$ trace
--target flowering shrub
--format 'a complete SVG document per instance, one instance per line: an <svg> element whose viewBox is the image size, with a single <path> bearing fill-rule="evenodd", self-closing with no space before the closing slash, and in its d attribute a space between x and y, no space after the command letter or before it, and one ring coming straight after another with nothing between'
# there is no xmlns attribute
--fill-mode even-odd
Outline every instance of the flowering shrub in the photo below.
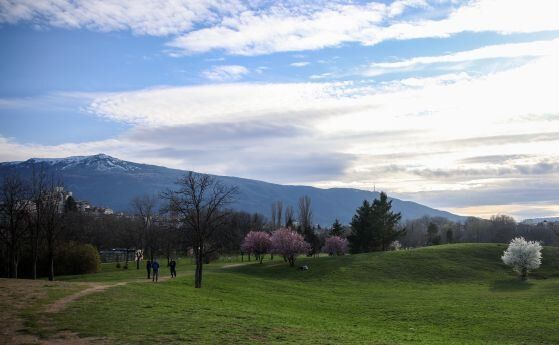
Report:
<svg viewBox="0 0 559 345"><path fill-rule="evenodd" d="M402 247L401 243L397 240L396 240L392 242L391 242L389 247L390 247L391 250L397 251L401 249Z"/></svg>
<svg viewBox="0 0 559 345"><path fill-rule="evenodd" d="M277 254L282 255L285 261L289 262L290 266L294 266L296 256L299 254L306 253L310 251L310 246L304 239L300 234L290 229L285 228L281 228L273 232L271 236L272 252Z"/></svg>
<svg viewBox="0 0 559 345"><path fill-rule="evenodd" d="M265 232L261 232L251 231L246 235L242 244L241 249L245 252L254 254L256 259L262 263L264 256L271 248L271 238L269 234Z"/></svg>
<svg viewBox="0 0 559 345"><path fill-rule="evenodd" d="M344 255L347 253L348 249L348 243L347 239L337 236L330 236L332 237L328 237L325 241L325 244L322 250L330 255Z"/></svg>
<svg viewBox="0 0 559 345"><path fill-rule="evenodd" d="M527 241L521 237L511 240L507 249L503 254L502 260L505 264L512 267L520 276L522 280L526 280L529 271L539 268L541 261L541 253L542 247L540 243L536 241Z"/></svg>

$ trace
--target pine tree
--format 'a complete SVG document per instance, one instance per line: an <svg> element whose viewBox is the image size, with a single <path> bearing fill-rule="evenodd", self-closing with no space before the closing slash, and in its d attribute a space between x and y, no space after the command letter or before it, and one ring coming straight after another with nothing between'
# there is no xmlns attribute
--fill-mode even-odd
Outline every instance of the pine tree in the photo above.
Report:
<svg viewBox="0 0 559 345"><path fill-rule="evenodd" d="M67 212L74 212L78 210L76 201L75 200L72 196L69 196L66 200L64 207L64 211Z"/></svg>
<svg viewBox="0 0 559 345"><path fill-rule="evenodd" d="M350 244L350 253L360 253L372 250L373 242L372 223L371 225L372 213L372 205L366 200L364 200L362 205L356 211L356 213L353 217L351 223L351 234L347 237Z"/></svg>
<svg viewBox="0 0 559 345"><path fill-rule="evenodd" d="M388 250L391 242L398 239L405 234L405 229L398 229L398 224L401 218L401 213L395 213L391 211L392 201L388 201L387 193L381 192L379 199L375 199L372 205L366 199L358 209L352 220L351 225L352 232L348 239L350 243L350 252L357 253L379 250Z"/></svg>
<svg viewBox="0 0 559 345"><path fill-rule="evenodd" d="M372 206L373 212L372 214L373 218L373 224L376 241L380 247L380 249L384 251L389 249L390 244L405 234L405 229L400 230L396 228L401 218L401 213L395 213L391 211L392 201L388 201L387 193L381 192L379 199L375 199Z"/></svg>
<svg viewBox="0 0 559 345"><path fill-rule="evenodd" d="M331 236L342 236L343 234L343 227L341 223L340 223L338 219L335 219L335 221L332 226L330 233Z"/></svg>
<svg viewBox="0 0 559 345"><path fill-rule="evenodd" d="M431 245L436 245L440 244L441 240L441 238L439 234L439 230L437 224L431 222L428 226L427 232L428 240L428 244Z"/></svg>

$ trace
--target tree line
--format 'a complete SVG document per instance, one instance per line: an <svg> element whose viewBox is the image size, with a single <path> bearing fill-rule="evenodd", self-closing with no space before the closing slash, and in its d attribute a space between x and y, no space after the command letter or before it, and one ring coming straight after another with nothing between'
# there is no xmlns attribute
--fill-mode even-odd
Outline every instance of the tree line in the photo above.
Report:
<svg viewBox="0 0 559 345"><path fill-rule="evenodd" d="M426 217L402 222L401 214L392 211L392 203L384 191L376 200L363 202L348 225L344 225L337 220L328 229L314 224L311 200L308 196L301 196L296 209L279 201L272 202L270 219L262 215L236 211L230 207L238 192L235 186L224 185L211 176L189 172L177 180L174 188L162 191L159 195L139 195L131 201L131 213L126 215L90 215L78 211L74 198L61 199L61 180L40 169L33 169L32 177L25 179L15 173L4 176L0 188L0 258L4 264L0 265L0 275L15 278L22 276L32 278L47 276L52 280L55 274L68 274L63 258L77 248L90 251L120 249L125 254L118 259L124 262L123 268L128 269L130 260L136 262L136 269L140 268L140 256L152 259L163 256L169 262L171 258L188 253L195 259L195 287L202 287L203 265L224 254L236 253L254 255L261 261L264 253L277 254L293 264L297 252L313 256L323 251L331 255L341 255L347 252L356 253L459 242L507 242L518 236L552 245L557 243L559 231L555 224L537 225L517 224L511 217L495 216L488 220L469 218L462 224L443 219ZM261 242L251 240L249 233L267 233L253 237ZM76 254L81 257L93 257L83 253Z"/></svg>

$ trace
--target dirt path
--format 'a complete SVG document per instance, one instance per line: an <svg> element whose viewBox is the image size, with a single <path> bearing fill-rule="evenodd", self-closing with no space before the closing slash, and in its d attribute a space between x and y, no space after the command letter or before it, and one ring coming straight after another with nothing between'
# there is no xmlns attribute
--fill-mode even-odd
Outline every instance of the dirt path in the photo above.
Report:
<svg viewBox="0 0 559 345"><path fill-rule="evenodd" d="M66 308L68 304L81 298L94 293L102 292L108 289L113 287L122 286L126 285L131 282L154 283L150 280L137 279L139 280L123 282L119 282L114 284L92 283L91 282L92 286L86 289L58 300L47 306L45 311L48 313L56 313L61 311ZM166 276L159 278L159 282L169 281L170 277Z"/></svg>
<svg viewBox="0 0 559 345"><path fill-rule="evenodd" d="M42 339L32 333L26 323L30 321L24 315L29 308L48 298L49 291L72 290L89 286L89 284L85 283L49 282L37 280L9 279L0 279L0 307L2 311L0 314L0 322L3 326L0 329L0 344L12 344L16 345L27 344L42 344L46 345L67 344L85 345L88 344L104 344L103 339L85 338L81 338L70 332L60 332L47 339Z"/></svg>
<svg viewBox="0 0 559 345"><path fill-rule="evenodd" d="M139 282L144 283L154 283L150 280L141 279L111 284L103 283L61 282L49 282L18 279L0 279L0 321L4 326L0 328L0 344L12 344L19 345L26 344L59 345L74 344L78 345L99 344L108 344L107 339L99 338L80 338L77 334L67 331L55 333L47 339L43 339L32 333L26 325L22 315L29 306L48 298L48 289L64 290L84 289L68 295L49 304L36 312L49 314L61 312L73 302L91 294L103 292L110 288ZM168 281L170 277L160 277L159 282Z"/></svg>
<svg viewBox="0 0 559 345"><path fill-rule="evenodd" d="M118 286L122 286L128 284L125 282L122 282L110 285L102 284L96 284L91 287L71 295L69 295L63 298L58 300L51 304L47 306L46 311L48 313L54 313L59 312L65 308L67 304L77 300L83 297L94 293L101 292L109 288Z"/></svg>

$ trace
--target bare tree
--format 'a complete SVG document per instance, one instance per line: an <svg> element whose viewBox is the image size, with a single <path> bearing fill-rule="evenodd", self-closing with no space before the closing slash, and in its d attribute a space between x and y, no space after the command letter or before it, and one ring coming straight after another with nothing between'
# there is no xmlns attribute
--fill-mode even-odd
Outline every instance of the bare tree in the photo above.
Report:
<svg viewBox="0 0 559 345"><path fill-rule="evenodd" d="M63 221L64 201L62 192L63 190L62 183L58 182L52 175L45 184L44 191L41 198L41 203L35 207L37 207L37 211L41 213L41 226L43 230L45 239L47 246L47 255L49 270L48 279L53 282L54 278L54 259L56 246L60 235L63 230Z"/></svg>
<svg viewBox="0 0 559 345"><path fill-rule="evenodd" d="M270 225L272 230L275 230L276 228L276 218L277 206L276 202L272 202L271 207L271 212Z"/></svg>
<svg viewBox="0 0 559 345"><path fill-rule="evenodd" d="M287 227L291 227L293 224L295 219L294 218L294 211L292 206L288 206L285 211L285 226Z"/></svg>
<svg viewBox="0 0 559 345"><path fill-rule="evenodd" d="M31 221L29 225L29 237L31 250L32 264L32 273L33 279L37 279L37 267L39 252L39 244L42 232L43 222L43 210L44 212L43 201L46 192L47 182L47 176L42 165L38 170L34 163L32 169L31 188L31 200L33 204L33 212L31 212Z"/></svg>
<svg viewBox="0 0 559 345"><path fill-rule="evenodd" d="M132 201L132 206L136 215L140 220L140 227L137 239L138 246L143 248L145 252L149 252L148 254L151 261L153 261L154 252L156 244L156 235L153 229L153 223L156 211L157 199L154 195L144 195L135 197ZM139 269L139 259L136 262L137 269Z"/></svg>
<svg viewBox="0 0 559 345"><path fill-rule="evenodd" d="M237 188L223 185L212 177L208 175L190 172L179 179L176 183L178 189L165 191L162 196L169 204L169 212L176 214L186 235L187 240L194 250L196 266L195 277L195 288L201 288L203 264L205 257L219 249L220 242L218 237L225 227L228 221L230 211L226 210L225 206L232 202L237 192Z"/></svg>
<svg viewBox="0 0 559 345"><path fill-rule="evenodd" d="M305 195L299 199L298 208L299 206L299 212L298 217L299 223L303 230L303 232L311 228L312 228L312 219L311 200L309 196Z"/></svg>
<svg viewBox="0 0 559 345"><path fill-rule="evenodd" d="M276 201L271 204L271 219L270 223L271 227L271 230L276 230L276 229L281 227L282 225L282 221L283 205L282 201Z"/></svg>
<svg viewBox="0 0 559 345"><path fill-rule="evenodd" d="M258 213L254 213L251 218L251 222L250 229L254 231L263 231L265 227L266 221L265 217Z"/></svg>
<svg viewBox="0 0 559 345"><path fill-rule="evenodd" d="M13 173L4 177L1 187L0 194L0 239L6 244L10 261L9 274L10 278L18 278L18 266L20 254L20 247L26 231L29 208L29 191L27 186L19 174Z"/></svg>
<svg viewBox="0 0 559 345"><path fill-rule="evenodd" d="M277 228L280 228L282 225L282 219L283 205L282 201L277 201L276 204L277 204L276 208L277 212Z"/></svg>

